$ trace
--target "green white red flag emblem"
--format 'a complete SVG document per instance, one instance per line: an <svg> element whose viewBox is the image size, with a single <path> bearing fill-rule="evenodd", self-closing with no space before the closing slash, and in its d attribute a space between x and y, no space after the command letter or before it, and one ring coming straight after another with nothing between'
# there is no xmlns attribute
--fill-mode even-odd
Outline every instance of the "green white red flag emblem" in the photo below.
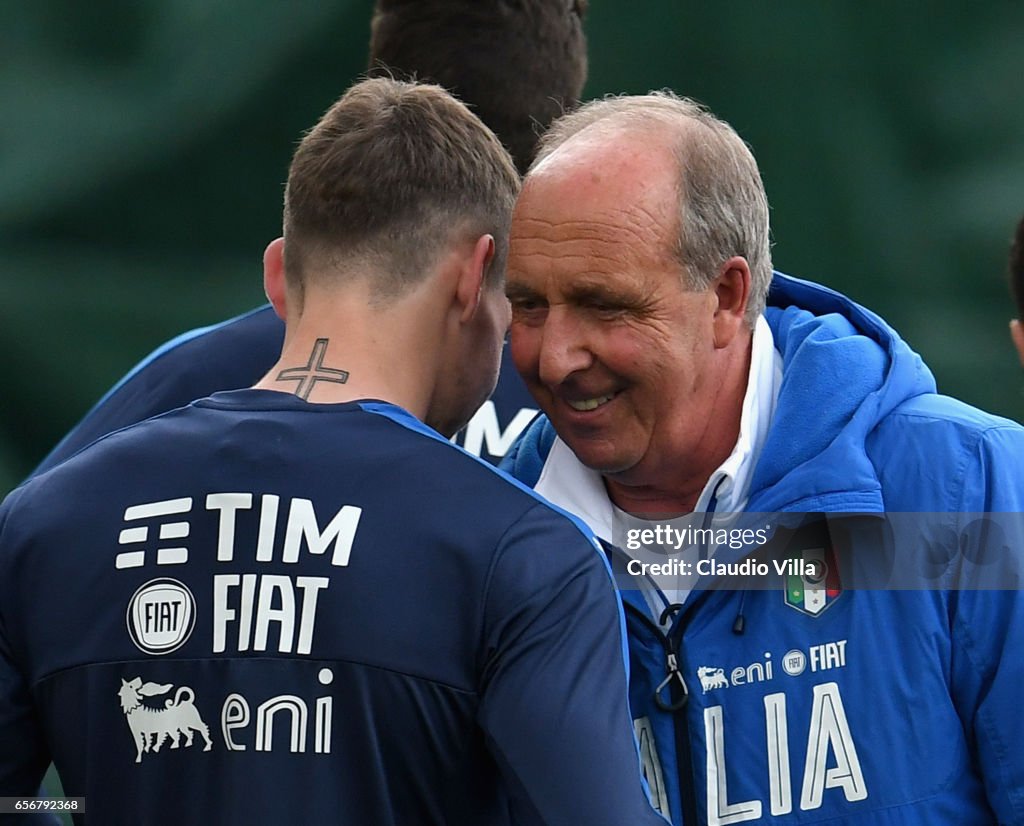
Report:
<svg viewBox="0 0 1024 826"><path fill-rule="evenodd" d="M786 575L784 597L786 604L795 609L812 616L818 616L835 601L842 593L838 564L833 549L831 547L806 549L789 552L788 557L792 562L788 567L791 572Z"/></svg>

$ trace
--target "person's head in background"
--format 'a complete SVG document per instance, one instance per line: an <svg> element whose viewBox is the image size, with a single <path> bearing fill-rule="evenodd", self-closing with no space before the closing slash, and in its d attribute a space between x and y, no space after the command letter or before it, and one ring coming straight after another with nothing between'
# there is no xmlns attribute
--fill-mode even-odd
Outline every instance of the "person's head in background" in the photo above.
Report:
<svg viewBox="0 0 1024 826"><path fill-rule="evenodd" d="M1018 352L1023 367L1024 365L1024 216L1022 216L1017 228L1010 252L1009 265L1010 286L1017 308L1017 317L1010 322L1010 328L1011 336Z"/></svg>
<svg viewBox="0 0 1024 826"><path fill-rule="evenodd" d="M468 105L496 134L510 152L520 173L524 173L535 153L538 137L554 119L577 104L587 75L586 42L582 24L588 0L377 0L371 26L369 73L440 84Z"/></svg>
<svg viewBox="0 0 1024 826"><path fill-rule="evenodd" d="M447 437L457 431L494 389L509 312L504 285L510 219L520 179L509 155L494 135L466 106L438 86L376 78L363 80L350 88L303 138L291 162L285 196L284 238L272 243L265 254L265 288L277 312L286 322L285 351L309 353L315 342L333 340L336 350L354 363L349 389L401 404ZM309 401L338 401L326 394L340 389L324 381Z"/></svg>

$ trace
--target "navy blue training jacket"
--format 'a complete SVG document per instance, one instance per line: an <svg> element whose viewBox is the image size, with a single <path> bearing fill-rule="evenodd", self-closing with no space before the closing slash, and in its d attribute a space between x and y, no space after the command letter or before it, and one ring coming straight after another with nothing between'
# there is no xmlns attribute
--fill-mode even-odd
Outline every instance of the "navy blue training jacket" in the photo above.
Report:
<svg viewBox="0 0 1024 826"><path fill-rule="evenodd" d="M241 390L221 394L113 434L12 492L0 508L0 796L33 794L51 758L60 772L66 795L87 797L87 822L102 824L226 824L329 823L387 826L419 824L663 824L649 805L628 710L623 618L606 563L588 530L388 403L319 405L275 391Z"/></svg>

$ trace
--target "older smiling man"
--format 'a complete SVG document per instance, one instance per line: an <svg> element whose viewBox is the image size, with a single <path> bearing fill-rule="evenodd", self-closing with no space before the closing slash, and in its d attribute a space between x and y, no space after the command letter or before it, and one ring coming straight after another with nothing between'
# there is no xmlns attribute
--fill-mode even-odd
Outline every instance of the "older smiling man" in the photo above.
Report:
<svg viewBox="0 0 1024 826"><path fill-rule="evenodd" d="M515 363L544 412L507 457L505 467L556 503L580 515L604 539L623 547L658 524L686 537L742 523L741 513L941 512L941 530L924 518L910 540L947 560L992 549L965 545L971 513L1024 511L1024 428L940 395L920 358L880 318L829 289L771 273L768 206L755 160L733 129L690 101L664 93L597 101L555 123L528 175L514 214L508 289L513 308L511 347ZM649 782L660 808L675 823L737 824L742 822L908 824L1024 822L1024 721L1017 710L1024 608L1017 592L939 588L895 592L843 589L832 547L825 541L801 550L823 564L818 576L736 591L669 582L669 590L624 590L632 661L631 704ZM863 560L870 550L861 532L849 555ZM730 550L722 543L690 549L702 556ZM1019 532L1007 548L1019 555Z"/></svg>

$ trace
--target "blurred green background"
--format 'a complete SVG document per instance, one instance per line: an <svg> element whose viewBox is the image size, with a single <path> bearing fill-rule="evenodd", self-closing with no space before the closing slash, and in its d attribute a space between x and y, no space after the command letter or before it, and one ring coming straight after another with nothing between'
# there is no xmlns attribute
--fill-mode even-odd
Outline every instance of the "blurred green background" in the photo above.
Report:
<svg viewBox="0 0 1024 826"><path fill-rule="evenodd" d="M265 244L279 233L281 196L290 154L299 136L365 67L371 0L263 2L256 0L43 0L4 4L0 19L4 40L0 92L0 342L6 365L0 409L0 494L16 484L108 387L152 348L181 331L220 320L261 303L261 255ZM939 1L911 4L796 1L695 3L678 0L592 0L588 22L591 68L586 96L668 87L697 98L733 124L756 151L772 205L776 268L836 287L885 316L930 363L943 391L1016 419L1024 416L1024 379L1005 330L1012 312L1004 276L1011 231L1024 205L1024 4Z"/></svg>

